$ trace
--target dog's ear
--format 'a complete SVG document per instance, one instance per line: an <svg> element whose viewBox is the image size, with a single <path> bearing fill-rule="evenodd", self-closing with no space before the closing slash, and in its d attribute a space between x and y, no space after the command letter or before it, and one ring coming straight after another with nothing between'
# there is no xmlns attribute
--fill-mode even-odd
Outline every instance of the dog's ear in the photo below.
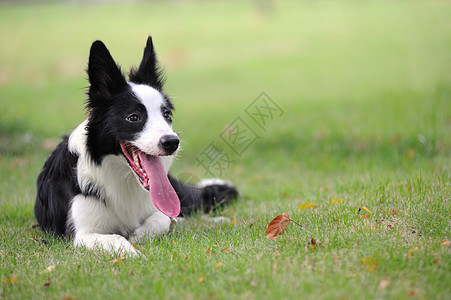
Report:
<svg viewBox="0 0 451 300"><path fill-rule="evenodd" d="M147 40L146 46L144 50L143 57L138 69L132 68L130 72L129 77L130 81L139 84L146 84L152 86L161 92L164 81L163 75L158 63L152 40L150 35Z"/></svg>
<svg viewBox="0 0 451 300"><path fill-rule="evenodd" d="M89 77L90 85L89 91L90 101L100 98L103 99L108 98L114 94L125 90L128 86L125 78L121 71L120 67L116 64L104 43L100 41L95 41L91 46L87 73Z"/></svg>

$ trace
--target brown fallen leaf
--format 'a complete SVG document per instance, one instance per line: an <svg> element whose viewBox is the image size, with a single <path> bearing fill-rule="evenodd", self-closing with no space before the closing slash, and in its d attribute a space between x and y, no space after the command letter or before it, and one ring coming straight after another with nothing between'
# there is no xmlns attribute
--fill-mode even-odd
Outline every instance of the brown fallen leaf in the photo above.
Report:
<svg viewBox="0 0 451 300"><path fill-rule="evenodd" d="M315 239L313 237L308 243L308 250L316 250L316 247L317 243Z"/></svg>
<svg viewBox="0 0 451 300"><path fill-rule="evenodd" d="M280 215L276 216L268 225L265 233L267 238L273 240L274 240L278 237L284 233L290 221L290 218L288 213L285 212Z"/></svg>
<svg viewBox="0 0 451 300"><path fill-rule="evenodd" d="M51 279L50 278L44 283L44 287L49 287L51 284Z"/></svg>
<svg viewBox="0 0 451 300"><path fill-rule="evenodd" d="M414 288L412 289L407 291L406 294L409 296L414 296L418 294L419 293L419 289L418 288Z"/></svg>

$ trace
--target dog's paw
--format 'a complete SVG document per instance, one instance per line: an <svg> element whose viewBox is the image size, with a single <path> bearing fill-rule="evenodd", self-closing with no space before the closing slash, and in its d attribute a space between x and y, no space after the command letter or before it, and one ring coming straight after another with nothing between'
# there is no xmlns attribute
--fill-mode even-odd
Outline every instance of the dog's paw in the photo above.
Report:
<svg viewBox="0 0 451 300"><path fill-rule="evenodd" d="M170 218L159 212L157 212L152 215L138 228L130 235L129 239L132 243L136 242L140 242L147 239L161 235L168 232L171 224Z"/></svg>
<svg viewBox="0 0 451 300"><path fill-rule="evenodd" d="M134 257L140 257L144 255L134 248L132 244L126 239L122 236L114 234L110 234L106 235L102 234L87 234L83 235L75 236L74 243L75 247L85 247L90 250L96 250L96 249L108 252L114 255L119 255L122 253L124 256L129 258Z"/></svg>
<svg viewBox="0 0 451 300"><path fill-rule="evenodd" d="M205 179L198 183L198 187L202 188L202 192L201 196L202 202L202 206L205 212L209 212L209 211L226 204L232 201L238 197L238 191L234 185L229 181L222 180L222 179L215 178L213 179Z"/></svg>
<svg viewBox="0 0 451 300"><path fill-rule="evenodd" d="M133 247L133 245L127 240L123 237L122 236L114 235L115 236L112 240L111 242L111 246L109 252L117 253L119 254L123 253L125 257L130 258L134 258L138 257L143 256L143 254Z"/></svg>

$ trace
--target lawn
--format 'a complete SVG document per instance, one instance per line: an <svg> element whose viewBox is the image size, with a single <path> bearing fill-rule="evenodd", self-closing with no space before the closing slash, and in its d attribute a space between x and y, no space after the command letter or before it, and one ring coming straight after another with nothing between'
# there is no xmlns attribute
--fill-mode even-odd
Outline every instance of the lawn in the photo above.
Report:
<svg viewBox="0 0 451 300"><path fill-rule="evenodd" d="M0 275L0 299L142 299L363 299L448 299L451 292L451 212L450 208L451 140L451 3L447 1L317 1L192 1L97 3L0 3ZM167 76L166 89L176 107L173 124L183 140L183 150L173 166L172 174L193 181L199 178L217 176L233 181L242 193L235 203L213 214L231 219L223 224L208 223L196 215L164 236L135 246L148 258L125 260L72 247L72 242L51 237L36 227L33 212L36 178L46 158L62 134L68 133L84 119L86 69L90 43L101 38L125 71L139 63L148 34L153 36L156 49ZM286 211L292 220L283 235L272 241L264 233L270 220ZM205 164L205 157L214 150L217 158ZM232 135L237 129L245 129L244 135Z"/></svg>

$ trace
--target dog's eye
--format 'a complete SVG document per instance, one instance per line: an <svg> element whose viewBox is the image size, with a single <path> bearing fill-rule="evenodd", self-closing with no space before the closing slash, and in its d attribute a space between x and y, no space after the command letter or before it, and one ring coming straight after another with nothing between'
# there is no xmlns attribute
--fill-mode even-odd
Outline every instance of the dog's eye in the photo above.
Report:
<svg viewBox="0 0 451 300"><path fill-rule="evenodd" d="M163 117L169 122L172 122L172 112L169 110L165 110L163 113Z"/></svg>
<svg viewBox="0 0 451 300"><path fill-rule="evenodd" d="M134 113L135 114L130 114L126 119L127 121L132 122L137 122L141 120L141 119L139 115Z"/></svg>

